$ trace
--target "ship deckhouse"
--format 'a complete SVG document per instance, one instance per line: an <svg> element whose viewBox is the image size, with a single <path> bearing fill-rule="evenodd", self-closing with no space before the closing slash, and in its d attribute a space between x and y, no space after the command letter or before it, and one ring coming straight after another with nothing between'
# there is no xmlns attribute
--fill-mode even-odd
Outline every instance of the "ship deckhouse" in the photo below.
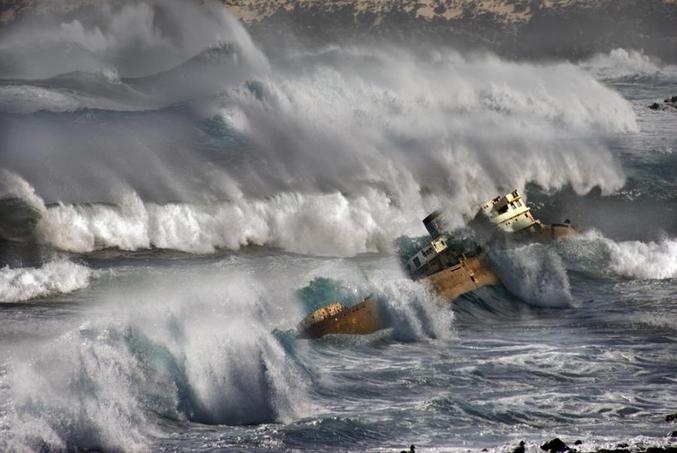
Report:
<svg viewBox="0 0 677 453"><path fill-rule="evenodd" d="M486 217L501 230L505 232L511 233L519 231L529 227L536 223L536 221L530 211L530 209L523 200L521 195L517 189L505 195L489 200L481 206L481 210Z"/></svg>
<svg viewBox="0 0 677 453"><path fill-rule="evenodd" d="M418 251L418 253L408 260L407 265L410 272L414 273L436 258L442 252L447 249L447 245L446 238L442 235L440 235L434 239L427 245Z"/></svg>

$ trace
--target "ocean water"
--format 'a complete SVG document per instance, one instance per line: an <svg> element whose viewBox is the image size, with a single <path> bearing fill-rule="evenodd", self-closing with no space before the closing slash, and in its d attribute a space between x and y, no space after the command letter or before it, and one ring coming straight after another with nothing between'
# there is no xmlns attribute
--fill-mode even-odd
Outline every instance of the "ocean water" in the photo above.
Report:
<svg viewBox="0 0 677 453"><path fill-rule="evenodd" d="M35 220L35 230L20 241L2 241L0 259L0 447L4 451L120 450L125 451L401 450L414 443L419 451L505 450L524 440L533 452L546 439L582 440L587 450L625 442L635 447L670 443L665 415L677 412L677 111L651 111L647 105L677 94L677 69L634 50L619 49L578 62L512 62L487 54L462 54L449 47L424 52L373 45L261 51L236 21L223 12L206 15L177 2L130 6L135 14L109 11L98 19L116 26L99 28L73 18L42 26L38 35L27 26L15 33L22 46L0 46L0 55L9 59L0 83L0 200L20 201L1 205L0 235L21 230ZM439 300L424 284L410 281L401 269L395 239L425 235L420 218L440 207L455 228L464 224L483 200L514 188L524 190L536 216L549 223L571 219L582 235L553 244L527 244L490 252L504 286L482 288L451 303ZM308 311L336 299L353 304L370 293L384 302L395 320L393 328L367 336L332 336L317 340L296 340L295 327ZM153 27L154 6L186 20L171 32Z"/></svg>

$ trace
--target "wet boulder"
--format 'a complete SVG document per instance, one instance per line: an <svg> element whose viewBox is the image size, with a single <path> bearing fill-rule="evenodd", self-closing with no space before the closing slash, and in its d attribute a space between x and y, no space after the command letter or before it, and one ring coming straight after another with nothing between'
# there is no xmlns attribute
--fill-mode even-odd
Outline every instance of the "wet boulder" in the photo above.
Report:
<svg viewBox="0 0 677 453"><path fill-rule="evenodd" d="M677 112L677 96L672 96L664 99L662 103L658 102L655 102L648 106L649 109L657 111L673 111Z"/></svg>
<svg viewBox="0 0 677 453"><path fill-rule="evenodd" d="M513 453L524 453L525 451L525 443L524 441L520 441L519 445L514 449L513 448Z"/></svg>
<svg viewBox="0 0 677 453"><path fill-rule="evenodd" d="M540 446L541 449L547 451L551 453L561 453L569 450L569 448L559 437L547 442Z"/></svg>

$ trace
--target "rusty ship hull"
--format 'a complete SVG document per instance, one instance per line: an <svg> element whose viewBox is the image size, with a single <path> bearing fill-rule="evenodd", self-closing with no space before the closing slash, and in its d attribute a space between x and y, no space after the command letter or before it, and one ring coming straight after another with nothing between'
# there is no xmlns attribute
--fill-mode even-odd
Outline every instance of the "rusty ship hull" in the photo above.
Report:
<svg viewBox="0 0 677 453"><path fill-rule="evenodd" d="M443 233L446 228L444 217L441 212L436 211L422 220L431 237L431 241L408 260L406 267L414 280L425 282L446 302L452 302L460 296L485 286L502 284L500 279L479 246L473 246L469 252L454 250L448 236ZM515 190L505 195L489 200L481 206L481 213L494 231L492 242L496 244L502 240L533 242L550 242L578 234L567 219L564 223L544 224L534 218L519 192ZM382 308L372 299L368 298L351 307L344 307L338 302L319 309L309 315L299 326L299 337L316 338L329 334L368 334L389 327L388 319Z"/></svg>
<svg viewBox="0 0 677 453"><path fill-rule="evenodd" d="M370 298L366 298L359 303L352 306L343 308L338 312L318 320L307 320L301 323L298 329L300 338L319 338L331 334L341 334L366 335L388 327L386 319L377 301Z"/></svg>
<svg viewBox="0 0 677 453"><path fill-rule="evenodd" d="M500 280L484 256L463 259L458 265L447 268L424 278L423 280L429 283L436 292L447 302L451 302L463 294L474 291L484 286L500 284Z"/></svg>
<svg viewBox="0 0 677 453"><path fill-rule="evenodd" d="M298 331L300 338L318 338L331 334L366 335L390 327L389 318L377 301L368 298L350 307L342 308L339 312L317 320L310 318L300 324ZM457 265L440 271L421 280L429 284L445 301L450 303L461 295L475 290L483 286L499 284L500 280L484 257L471 257L463 260Z"/></svg>

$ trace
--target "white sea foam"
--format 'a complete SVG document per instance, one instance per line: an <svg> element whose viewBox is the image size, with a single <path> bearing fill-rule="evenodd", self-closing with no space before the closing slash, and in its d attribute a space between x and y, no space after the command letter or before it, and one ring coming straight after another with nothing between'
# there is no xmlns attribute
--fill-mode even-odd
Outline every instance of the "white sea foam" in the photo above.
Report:
<svg viewBox="0 0 677 453"><path fill-rule="evenodd" d="M87 287L92 276L92 272L88 267L64 260L49 262L38 268L13 268L5 267L0 269L0 302L19 302L52 295L70 292Z"/></svg>
<svg viewBox="0 0 677 453"><path fill-rule="evenodd" d="M388 239L406 227L396 219L402 215L381 194L373 193L352 200L339 193L310 195L283 193L270 199L195 205L175 203L166 204L144 203L134 194L129 194L119 206L103 205L65 205L53 206L48 209L38 227L41 239L61 249L76 252L87 252L104 248L117 248L125 250L138 250L153 247L199 253L211 253L217 248L236 250L245 245L266 245L297 253L338 256L346 256L386 249L389 245Z"/></svg>
<svg viewBox="0 0 677 453"><path fill-rule="evenodd" d="M511 292L527 303L538 306L555 307L567 307L573 303L568 276L562 259L554 251L540 244L531 244L509 249L491 251L491 259L494 264L504 286Z"/></svg>
<svg viewBox="0 0 677 453"><path fill-rule="evenodd" d="M611 51L607 54L597 54L588 60L581 63L582 67L590 72L596 77L603 79L611 79L629 77L654 77L673 78L677 78L677 66L665 64L656 58L645 54L643 51L630 49L617 48Z"/></svg>
<svg viewBox="0 0 677 453"><path fill-rule="evenodd" d="M598 231L592 230L586 232L578 237L567 240L558 245L559 250L573 266L583 270L600 270L607 271L616 275L633 279L659 280L677 278L677 239L667 237L657 241L644 242L640 241L616 241L606 237Z"/></svg>
<svg viewBox="0 0 677 453"><path fill-rule="evenodd" d="M390 320L395 338L406 340L433 338L438 339L448 339L454 335L453 323L454 317L449 305L435 294L433 290L420 283L413 282L407 278L384 280L376 279L372 281L379 289L375 297L382 302L386 315Z"/></svg>
<svg viewBox="0 0 677 453"><path fill-rule="evenodd" d="M61 205L49 207L38 229L43 239L61 249L80 252L112 247L133 250L155 247L205 253L221 248L235 249L246 244L268 245L299 253L345 256L385 249L394 236L423 234L420 219L433 209L443 208L452 227L460 226L477 212L478 204L502 192L534 183L553 190L570 184L579 194L598 186L607 194L621 188L625 180L622 168L604 143L607 136L638 131L635 115L629 102L571 63L544 64L512 63L491 55L464 55L449 49L418 52L392 48L363 46L347 48L328 48L302 54L281 53L272 64L233 66L235 71L248 71L245 83L225 81L218 91L201 93L194 110L224 124L225 133L208 139L220 145L203 149L203 119L161 111L143 115L131 122L113 115L102 129L70 122L67 133L48 118L33 118L12 128L4 158L31 173L24 176ZM113 29L91 52L115 53L117 62L125 51L125 37L116 37ZM202 86L198 79L213 70L221 78L222 67L206 65L198 70L181 72L182 85ZM242 51L230 56L252 60L262 57L245 36L235 40ZM32 165L43 152L49 142L50 178ZM167 90L164 74L143 80L152 90ZM152 48L165 38L141 33ZM131 188L123 200L115 199L121 192L112 181ZM200 200L193 203L157 203L153 200ZM83 197L90 201L105 201L113 204L77 204ZM225 138L247 144L241 149L221 140ZM121 24L130 19L123 10ZM139 20L146 24L147 10Z"/></svg>
<svg viewBox="0 0 677 453"><path fill-rule="evenodd" d="M166 274L158 280L112 294L101 302L108 306L104 314L92 313L78 329L66 332L51 342L16 356L6 383L13 402L12 411L5 421L7 430L0 446L13 450L32 449L44 444L55 449L79 448L145 450L157 425L155 417L209 424L243 424L291 421L309 408L305 394L306 381L303 374L271 331L273 298L262 289L262 285L244 275Z"/></svg>
<svg viewBox="0 0 677 453"><path fill-rule="evenodd" d="M610 253L609 269L613 272L624 277L643 279L666 279L677 278L677 239L666 239L655 242L648 242L632 241L616 242L609 240L605 241Z"/></svg>
<svg viewBox="0 0 677 453"><path fill-rule="evenodd" d="M425 57L390 49L337 49L306 56L298 64L304 71L285 69L265 75L241 87L229 89L205 111L220 115L226 125L247 142L247 152L227 167L208 172L191 157L182 155L172 159L148 158L158 145L151 144L136 152L131 149L114 150L130 159L116 159L115 167L105 169L149 192L186 192L189 199L203 197L206 186L213 198L232 201L195 204L136 202L130 207L64 205L50 209L41 228L47 240L66 250L85 251L103 247L138 249L152 246L205 253L219 247L235 249L244 244L267 244L300 253L342 256L383 249L384 238L421 233L420 219L430 210L442 207L452 226L459 226L475 213L479 203L501 192L533 182L551 190L569 184L581 194L598 185L606 194L623 186L624 176L621 167L598 137L637 130L635 115L627 101L572 64L536 65L511 63L489 56L469 58L449 50ZM88 149L80 153L70 146L66 153L97 168L98 160ZM132 143L146 143L148 137L131 130ZM201 171L203 178L185 177ZM192 166L186 172L180 162Z"/></svg>

